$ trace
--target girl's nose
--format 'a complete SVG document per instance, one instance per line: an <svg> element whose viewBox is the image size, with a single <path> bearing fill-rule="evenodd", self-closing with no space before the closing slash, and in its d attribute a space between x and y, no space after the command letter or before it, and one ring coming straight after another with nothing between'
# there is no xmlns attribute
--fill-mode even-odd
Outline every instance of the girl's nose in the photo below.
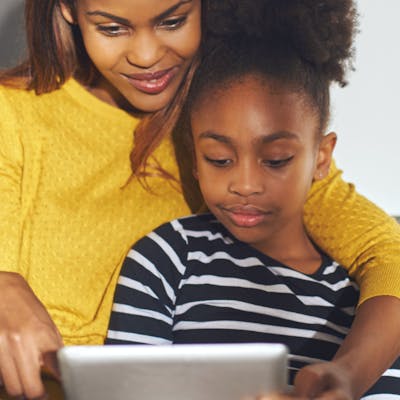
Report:
<svg viewBox="0 0 400 400"><path fill-rule="evenodd" d="M259 171L259 167L254 165L253 166L248 163L244 163L232 171L231 181L229 185L229 190L230 192L243 197L247 197L263 193L265 187L264 182L264 178L263 174Z"/></svg>
<svg viewBox="0 0 400 400"><path fill-rule="evenodd" d="M165 48L162 42L153 31L149 31L137 31L130 39L129 47L126 58L129 63L137 67L145 69L149 68L157 64L162 58L165 53Z"/></svg>

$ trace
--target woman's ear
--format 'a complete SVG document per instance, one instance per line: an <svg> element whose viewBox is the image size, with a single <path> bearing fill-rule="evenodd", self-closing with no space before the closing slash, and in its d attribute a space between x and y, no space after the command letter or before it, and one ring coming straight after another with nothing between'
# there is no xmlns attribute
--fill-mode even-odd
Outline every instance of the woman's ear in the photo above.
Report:
<svg viewBox="0 0 400 400"><path fill-rule="evenodd" d="M75 24L76 22L73 11L70 6L65 3L64 1L60 1L60 10L62 15L66 21L70 24Z"/></svg>
<svg viewBox="0 0 400 400"><path fill-rule="evenodd" d="M320 180L324 178L328 175L331 162L332 158L333 151L335 147L337 139L337 135L333 132L328 133L330 134L323 136L319 144L317 160L314 175L314 180Z"/></svg>

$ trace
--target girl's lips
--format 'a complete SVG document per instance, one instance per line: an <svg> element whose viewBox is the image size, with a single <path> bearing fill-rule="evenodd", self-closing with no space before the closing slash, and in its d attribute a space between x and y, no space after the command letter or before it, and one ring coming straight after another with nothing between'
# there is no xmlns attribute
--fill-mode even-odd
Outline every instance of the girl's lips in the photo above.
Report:
<svg viewBox="0 0 400 400"><path fill-rule="evenodd" d="M234 207L229 209L225 209L229 216L232 221L236 226L249 228L257 225L264 220L267 213L258 209L254 208L244 207Z"/></svg>
<svg viewBox="0 0 400 400"><path fill-rule="evenodd" d="M177 68L171 68L169 69L152 73L139 74L123 75L133 87L142 92L149 94L158 94L164 91L171 81L177 72Z"/></svg>

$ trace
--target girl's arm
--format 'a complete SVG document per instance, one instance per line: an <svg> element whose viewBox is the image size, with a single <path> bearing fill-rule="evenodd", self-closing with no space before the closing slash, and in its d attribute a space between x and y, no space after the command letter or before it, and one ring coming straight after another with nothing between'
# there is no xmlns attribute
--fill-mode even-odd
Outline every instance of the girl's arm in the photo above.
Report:
<svg viewBox="0 0 400 400"><path fill-rule="evenodd" d="M171 344L173 340L173 316L175 308L175 297L182 273L180 254L185 254L181 249L185 247L185 243L181 236L173 229L172 224L168 223L138 241L130 251L127 256L122 267L114 296L113 306L107 334L106 344Z"/></svg>
<svg viewBox="0 0 400 400"><path fill-rule="evenodd" d="M341 171L332 163L328 177L313 184L305 208L305 215L304 219L307 230L314 241L335 260L348 269L350 275L356 280L360 287L360 304L372 297L386 295L400 297L400 224L368 200L355 192L354 186L343 181L341 177Z"/></svg>

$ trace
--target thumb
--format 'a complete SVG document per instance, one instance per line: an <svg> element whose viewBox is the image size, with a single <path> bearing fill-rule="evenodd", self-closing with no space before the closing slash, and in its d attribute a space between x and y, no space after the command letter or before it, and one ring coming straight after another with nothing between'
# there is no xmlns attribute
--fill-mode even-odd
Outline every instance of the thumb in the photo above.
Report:
<svg viewBox="0 0 400 400"><path fill-rule="evenodd" d="M53 378L57 380L61 380L61 375L58 362L57 355L57 351L50 351L43 354L42 372L44 375L48 375L48 377Z"/></svg>
<svg viewBox="0 0 400 400"><path fill-rule="evenodd" d="M322 393L326 385L326 382L324 378L324 374L320 374L315 370L311 368L305 367L300 370L297 374L294 383L296 396L314 397Z"/></svg>

